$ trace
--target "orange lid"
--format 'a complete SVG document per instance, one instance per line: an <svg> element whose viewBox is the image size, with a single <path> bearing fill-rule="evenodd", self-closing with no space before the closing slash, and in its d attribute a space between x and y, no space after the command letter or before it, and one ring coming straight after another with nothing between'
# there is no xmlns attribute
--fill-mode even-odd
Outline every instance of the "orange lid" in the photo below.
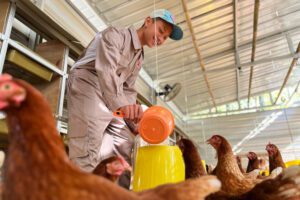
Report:
<svg viewBox="0 0 300 200"><path fill-rule="evenodd" d="M157 144L162 142L173 132L174 126L174 118L171 112L165 108L158 106L153 106L148 109L144 114L142 119L139 124L139 133L144 140L149 143L153 144Z"/></svg>

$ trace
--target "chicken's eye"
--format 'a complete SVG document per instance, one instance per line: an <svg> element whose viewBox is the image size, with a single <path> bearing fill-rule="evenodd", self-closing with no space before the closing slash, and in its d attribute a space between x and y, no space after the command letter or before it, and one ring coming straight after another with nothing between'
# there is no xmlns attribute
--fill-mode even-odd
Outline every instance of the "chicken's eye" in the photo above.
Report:
<svg viewBox="0 0 300 200"><path fill-rule="evenodd" d="M11 87L11 85L9 84L4 84L2 87L3 90L9 90Z"/></svg>

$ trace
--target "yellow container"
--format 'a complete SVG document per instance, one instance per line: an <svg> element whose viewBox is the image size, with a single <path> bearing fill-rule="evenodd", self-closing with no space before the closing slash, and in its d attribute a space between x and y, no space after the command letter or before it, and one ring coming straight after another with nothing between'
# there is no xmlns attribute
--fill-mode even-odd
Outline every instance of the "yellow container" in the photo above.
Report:
<svg viewBox="0 0 300 200"><path fill-rule="evenodd" d="M206 173L207 173L206 167L206 163L205 160L202 160L202 164Z"/></svg>
<svg viewBox="0 0 300 200"><path fill-rule="evenodd" d="M140 191L156 187L157 186L168 183L176 183L185 180L185 168L184 163L181 152L178 146L156 145L151 146L147 146L139 147L136 155L134 168L133 187L133 191L137 192Z"/></svg>
<svg viewBox="0 0 300 200"><path fill-rule="evenodd" d="M292 160L285 163L285 164L287 168L291 166L300 166L300 160Z"/></svg>
<svg viewBox="0 0 300 200"><path fill-rule="evenodd" d="M269 176L270 174L269 175L269 170L262 170L258 173L261 175L263 175L263 172L265 176Z"/></svg>

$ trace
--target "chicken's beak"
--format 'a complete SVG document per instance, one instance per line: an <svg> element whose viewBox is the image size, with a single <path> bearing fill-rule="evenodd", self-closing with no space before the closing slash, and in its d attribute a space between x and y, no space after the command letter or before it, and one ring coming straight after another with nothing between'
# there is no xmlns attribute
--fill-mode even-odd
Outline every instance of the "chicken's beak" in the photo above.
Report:
<svg viewBox="0 0 300 200"><path fill-rule="evenodd" d="M211 144L211 139L209 139L205 142L208 144Z"/></svg>
<svg viewBox="0 0 300 200"><path fill-rule="evenodd" d="M119 159L123 166L125 170L126 172L126 170L131 172L132 170L131 166L126 162L128 161L125 161L125 159L123 157L119 156Z"/></svg>
<svg viewBox="0 0 300 200"><path fill-rule="evenodd" d="M132 168L133 167L129 166L124 170L131 172L132 172Z"/></svg>
<svg viewBox="0 0 300 200"><path fill-rule="evenodd" d="M269 147L267 145L265 149L267 152L269 149Z"/></svg>
<svg viewBox="0 0 300 200"><path fill-rule="evenodd" d="M21 88L18 89L20 90L18 90L16 95L12 98L13 101L16 106L20 106L20 105L24 100L26 97L26 93L25 89Z"/></svg>

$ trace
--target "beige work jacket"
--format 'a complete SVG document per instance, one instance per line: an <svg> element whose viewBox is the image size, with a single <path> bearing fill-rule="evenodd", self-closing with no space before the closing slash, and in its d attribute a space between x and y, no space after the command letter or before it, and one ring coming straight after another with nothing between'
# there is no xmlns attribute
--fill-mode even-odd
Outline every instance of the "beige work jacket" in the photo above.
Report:
<svg viewBox="0 0 300 200"><path fill-rule="evenodd" d="M102 32L97 34L95 38L86 50L83 57L72 67L75 68L85 68L94 71L96 71L103 99L111 111L114 111L119 108L126 105L135 104L137 93L134 88L134 84L140 70L143 59L143 50L138 37L137 32L132 26L128 29L120 28L110 27ZM94 65L85 66L85 63L95 62Z"/></svg>
<svg viewBox="0 0 300 200"><path fill-rule="evenodd" d="M137 93L134 87L135 82L140 71L143 58L143 50L138 37L136 30L132 27L128 29L110 27L102 32L97 34L94 39L89 45L81 57L72 68L69 76L68 85L68 101L69 121L68 134L73 147L70 151L70 157L75 157L87 155L89 151L92 151L91 147L96 150L101 143L104 131L113 117L112 112L123 106L133 104L136 102Z"/></svg>

